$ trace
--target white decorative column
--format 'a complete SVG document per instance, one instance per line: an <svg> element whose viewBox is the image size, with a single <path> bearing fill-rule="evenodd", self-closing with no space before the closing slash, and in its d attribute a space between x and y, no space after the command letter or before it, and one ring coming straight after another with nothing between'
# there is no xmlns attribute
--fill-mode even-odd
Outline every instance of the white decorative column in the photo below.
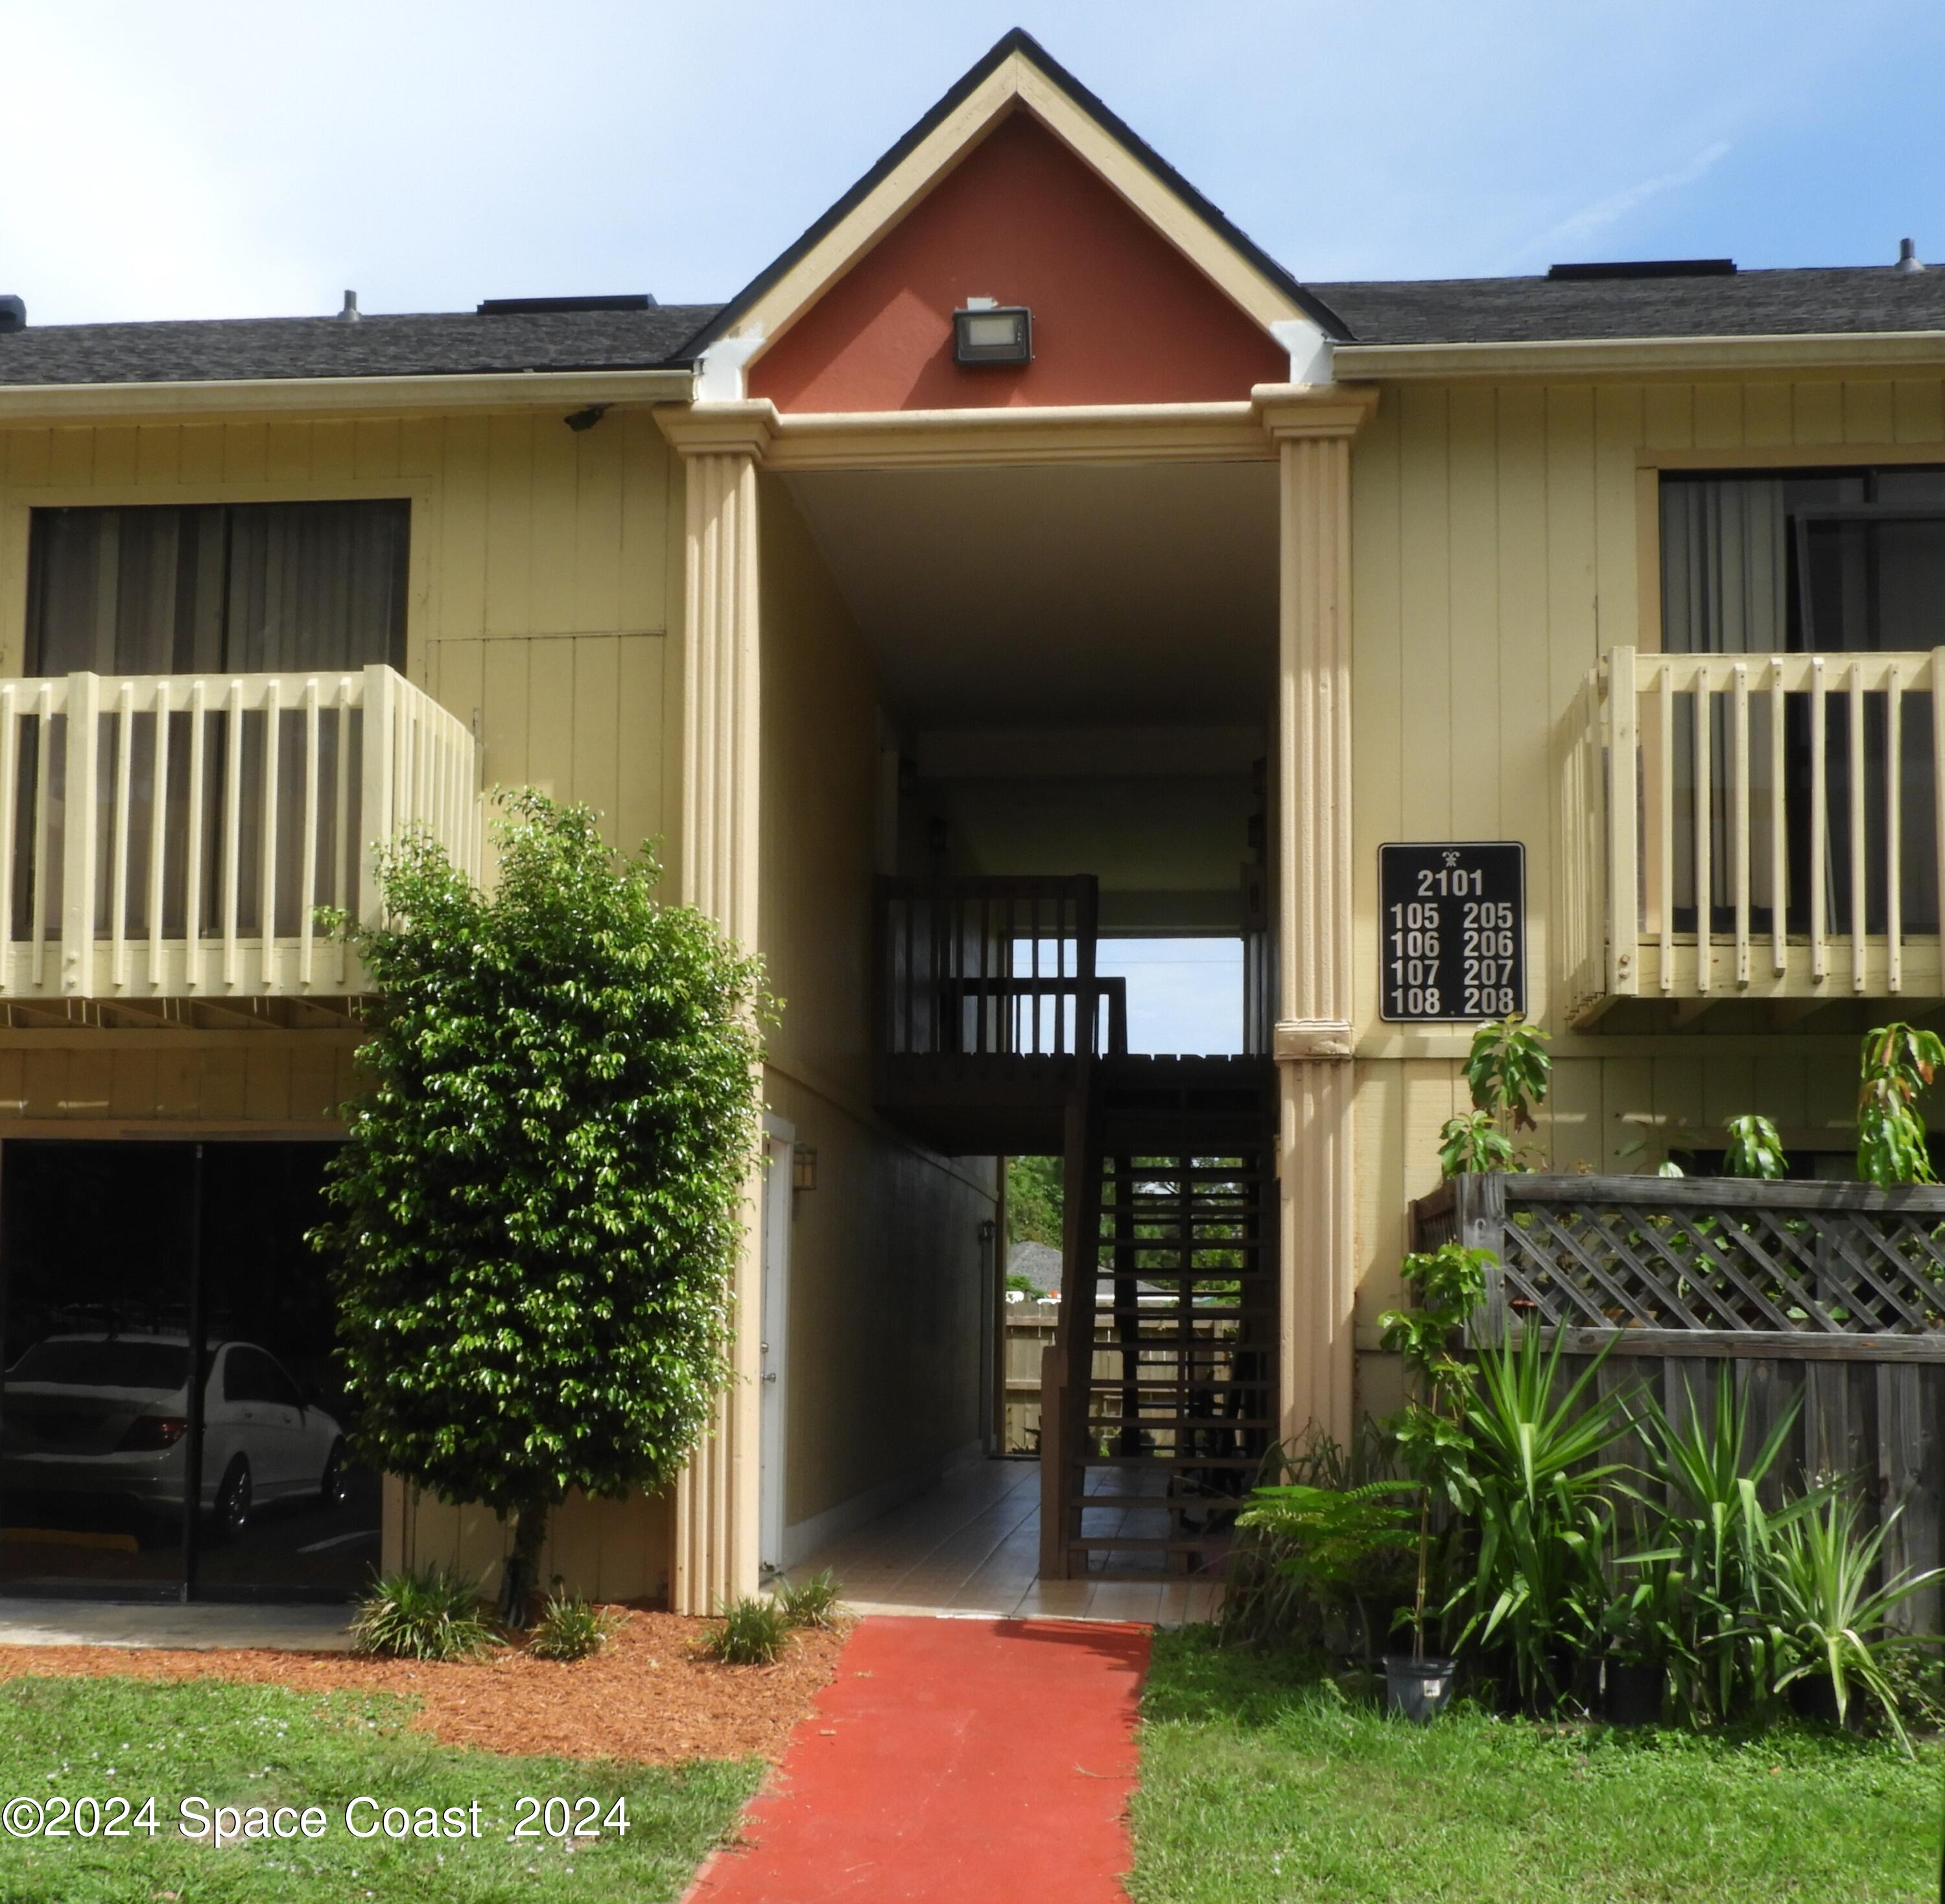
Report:
<svg viewBox="0 0 1945 1904"><path fill-rule="evenodd" d="M757 470L775 415L769 405L737 403L657 413L664 433L683 457L685 492L685 581L680 657L683 701L679 888L683 901L709 914L746 950L758 944L760 686ZM670 1594L675 1612L709 1615L758 1586L760 1526L760 1173L752 1172L734 1281L733 1382L718 1402L715 1423L677 1484Z"/></svg>
<svg viewBox="0 0 1945 1904"><path fill-rule="evenodd" d="M1294 386L1254 393L1264 425L1279 445L1281 533L1277 812L1278 1021L1274 1042L1281 1086L1279 1385L1282 1436L1293 1440L1314 1424L1348 1444L1354 1428L1355 1242L1349 459L1352 438L1375 406L1374 393Z"/></svg>

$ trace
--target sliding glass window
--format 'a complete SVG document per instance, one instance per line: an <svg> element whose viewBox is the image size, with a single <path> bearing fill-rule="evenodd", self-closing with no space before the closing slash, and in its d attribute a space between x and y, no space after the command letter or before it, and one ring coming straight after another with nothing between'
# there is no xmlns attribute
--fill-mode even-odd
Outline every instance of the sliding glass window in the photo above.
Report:
<svg viewBox="0 0 1945 1904"><path fill-rule="evenodd" d="M1928 467L1663 475L1660 493L1663 645L1669 652L1713 654L1926 652L1945 643L1945 468ZM1781 789L1772 784L1770 696L1752 695L1749 755L1752 929L1766 932L1780 903L1789 931L1807 930L1813 878L1823 884L1827 928L1842 933L1852 929L1854 806L1860 808L1866 847L1862 888L1866 932L1886 930L1888 817L1895 799L1902 929L1927 933L1938 929L1935 776L1930 694L1903 692L1894 773L1885 694L1865 693L1860 735L1854 734L1840 670L1832 669L1824 710L1823 864L1811 867L1814 716L1806 695L1787 697ZM1694 705L1685 698L1676 707L1672 751L1675 796L1673 889L1676 929L1697 930L1705 896L1696 892ZM1731 926L1729 710L1718 695L1712 716L1708 829L1712 839L1708 923L1717 932ZM1784 831L1787 892L1773 892L1768 837L1779 824Z"/></svg>
<svg viewBox="0 0 1945 1904"><path fill-rule="evenodd" d="M26 670L30 675L264 673L354 670L373 662L404 667L410 502L390 499L319 503L35 509L31 518Z"/></svg>

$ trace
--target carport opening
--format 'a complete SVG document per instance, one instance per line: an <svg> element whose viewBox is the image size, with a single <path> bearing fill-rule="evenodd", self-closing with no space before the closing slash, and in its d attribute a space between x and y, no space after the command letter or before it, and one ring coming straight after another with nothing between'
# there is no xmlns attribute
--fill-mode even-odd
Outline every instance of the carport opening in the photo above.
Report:
<svg viewBox="0 0 1945 1904"><path fill-rule="evenodd" d="M350 1598L380 1557L381 1477L350 1462L344 1444L356 1419L334 1358L335 1310L326 1263L304 1240L323 1215L322 1173L333 1145L316 1142L7 1141L0 1148L0 1584L6 1591L160 1598Z"/></svg>

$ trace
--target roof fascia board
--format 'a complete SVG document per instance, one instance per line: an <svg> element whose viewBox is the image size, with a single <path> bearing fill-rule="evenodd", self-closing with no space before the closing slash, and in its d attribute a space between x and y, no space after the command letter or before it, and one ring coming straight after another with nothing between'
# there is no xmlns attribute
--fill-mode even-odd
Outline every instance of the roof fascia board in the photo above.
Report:
<svg viewBox="0 0 1945 1904"><path fill-rule="evenodd" d="M1067 91L1023 55L1016 55L1020 98L1046 125L1113 188L1157 232L1187 257L1226 295L1266 329L1295 319L1315 319L1299 300L1274 282L1211 226L1201 210L1189 202L1130 153L1125 145L1095 117L1077 106Z"/></svg>
<svg viewBox="0 0 1945 1904"><path fill-rule="evenodd" d="M690 369L608 371L532 371L381 377L338 377L0 386L0 425L103 422L125 419L187 418L300 413L383 416L444 412L686 402L695 382Z"/></svg>
<svg viewBox="0 0 1945 1904"><path fill-rule="evenodd" d="M830 214L689 342L710 399L731 401L742 394L742 370L968 156L1009 112L1023 106L1234 303L1278 338L1292 353L1293 367L1312 365L1341 322L1239 233L1023 35L1009 35L980 67L976 67Z"/></svg>
<svg viewBox="0 0 1945 1904"><path fill-rule="evenodd" d="M1613 377L1689 377L1698 374L1762 377L1806 371L1875 371L1945 368L1945 331L1925 331L1541 341L1507 344L1338 344L1332 354L1334 371L1339 379L1375 381L1457 380L1481 377L1569 380Z"/></svg>
<svg viewBox="0 0 1945 1904"><path fill-rule="evenodd" d="M754 454L765 468L779 471L1043 464L1268 461L1278 454L1258 404L1251 402L1004 408L851 414L781 414L766 399L656 411L663 433L685 454L730 450Z"/></svg>

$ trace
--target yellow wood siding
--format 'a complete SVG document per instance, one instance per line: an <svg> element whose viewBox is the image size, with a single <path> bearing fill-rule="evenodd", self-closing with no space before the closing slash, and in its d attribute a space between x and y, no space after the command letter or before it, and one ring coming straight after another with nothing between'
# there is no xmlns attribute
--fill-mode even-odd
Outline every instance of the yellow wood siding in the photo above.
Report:
<svg viewBox="0 0 1945 1904"><path fill-rule="evenodd" d="M27 512L37 504L288 501L385 494L408 497L414 503L408 673L464 719L479 716L487 784L539 784L559 798L589 800L603 810L612 837L630 846L672 826L667 725L674 705L665 655L680 598L680 479L666 442L646 410L616 410L593 430L572 432L552 413L391 420L45 427L0 431L0 674L19 673L23 654Z"/></svg>
<svg viewBox="0 0 1945 1904"><path fill-rule="evenodd" d="M413 502L407 672L482 738L485 784L527 785L599 807L611 839L627 847L677 830L670 722L680 706L670 639L680 618L681 495L670 451L647 410L613 411L592 430L569 432L555 414L0 430L0 675L23 666L28 513L35 504L291 501L394 494ZM353 1088L353 1033L0 1032L0 1135L72 1127L78 1135L109 1135L125 1124L329 1129ZM637 1497L618 1502L571 1501L557 1514L542 1570L605 1597L656 1597L667 1592L669 1511L665 1501ZM388 1561L442 1560L484 1572L502 1556L504 1533L489 1513L408 1499L396 1483L388 1492L385 1551Z"/></svg>
<svg viewBox="0 0 1945 1904"><path fill-rule="evenodd" d="M1467 1101L1460 1065L1466 1031L1389 1027L1378 1019L1377 845L1388 840L1514 837L1527 848L1529 1006L1555 1037L1555 1086L1537 1146L1554 1168L1638 1170L1643 1159L1626 1152L1648 1127L1718 1138L1725 1117L1755 1109L1774 1117L1796 1147L1842 1151L1849 1145L1856 1056L1851 1038L1779 1032L1771 1037L1566 1034L1555 1005L1563 977L1550 922L1561 903L1561 813L1556 777L1568 707L1586 672L1610 647L1660 645L1653 504L1657 458L1673 467L1945 458L1945 384L1936 377L1674 384L1412 385L1389 390L1353 450L1355 825L1361 1345L1369 1349L1376 1313L1396 1298L1407 1202L1436 1182L1436 1129ZM1391 1376L1367 1366L1364 1401L1379 1405Z"/></svg>
<svg viewBox="0 0 1945 1904"><path fill-rule="evenodd" d="M772 991L784 1001L781 1021L769 1034L766 1099L818 1153L818 1188L793 1197L785 1524L797 1527L871 1492L923 1477L974 1441L979 1431L980 1311L981 1222L996 1215L991 1160L938 1159L886 1128L871 1111L869 1070L870 941L876 840L878 679L871 658L784 485L769 478L760 488L763 622L760 941Z"/></svg>

